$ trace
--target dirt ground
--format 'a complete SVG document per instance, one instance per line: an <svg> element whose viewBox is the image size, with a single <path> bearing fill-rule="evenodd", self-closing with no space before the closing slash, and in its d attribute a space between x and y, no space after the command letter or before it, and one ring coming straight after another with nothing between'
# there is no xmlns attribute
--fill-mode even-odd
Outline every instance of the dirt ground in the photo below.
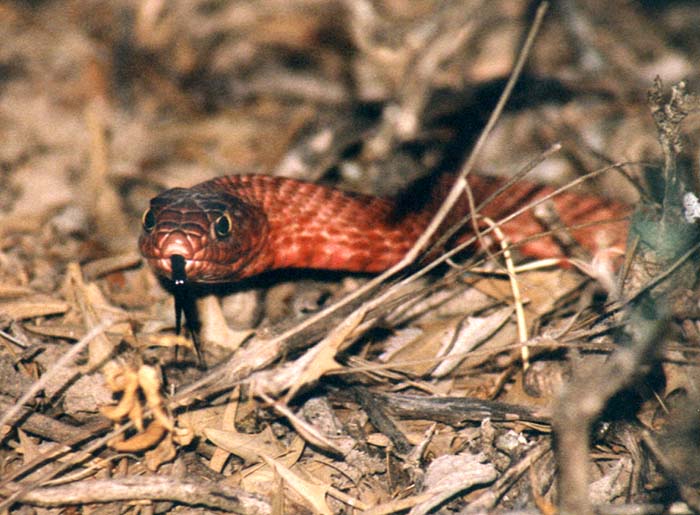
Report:
<svg viewBox="0 0 700 515"><path fill-rule="evenodd" d="M0 2L0 513L370 513L687 513L700 512L699 307L696 282L699 167L700 3L689 1L562 0L549 5L514 89L483 145L479 142L538 15L538 3L518 0L119 0L15 1ZM287 269L232 284L192 289L202 325L197 332L203 362L198 362L190 333L176 334L173 286L145 266L136 246L148 200L168 188L187 187L221 175L257 173L295 178L403 201L407 211L416 182L462 169L468 160L474 174L563 186L577 182L574 192L636 207L624 255L590 252L564 237L557 239L567 260L527 255L494 235L488 253L472 247L448 260L408 267L386 275ZM558 215L539 214L542 232L555 228Z"/></svg>

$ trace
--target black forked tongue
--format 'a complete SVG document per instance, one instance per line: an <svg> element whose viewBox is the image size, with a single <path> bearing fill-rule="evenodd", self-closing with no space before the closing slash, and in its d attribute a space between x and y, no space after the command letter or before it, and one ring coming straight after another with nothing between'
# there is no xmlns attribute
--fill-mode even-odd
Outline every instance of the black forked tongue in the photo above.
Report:
<svg viewBox="0 0 700 515"><path fill-rule="evenodd" d="M171 260L172 280L174 284L175 313L176 327L176 334L180 335L181 327L181 318L182 314L185 309L185 302L187 295L185 260L183 256L179 255L172 255ZM185 324L188 324L187 320L188 318L187 313L185 313L186 320Z"/></svg>
<svg viewBox="0 0 700 515"><path fill-rule="evenodd" d="M175 312L176 334L180 335L182 324L182 316L184 313L184 326L191 336L199 365L203 367L203 361L197 337L197 327L198 323L195 302L190 288L187 282L186 270L185 266L186 262L184 257L180 255L171 255L171 265L175 308Z"/></svg>
<svg viewBox="0 0 700 515"><path fill-rule="evenodd" d="M184 285L186 280L185 258L180 255L172 255L171 259L172 279L176 286Z"/></svg>

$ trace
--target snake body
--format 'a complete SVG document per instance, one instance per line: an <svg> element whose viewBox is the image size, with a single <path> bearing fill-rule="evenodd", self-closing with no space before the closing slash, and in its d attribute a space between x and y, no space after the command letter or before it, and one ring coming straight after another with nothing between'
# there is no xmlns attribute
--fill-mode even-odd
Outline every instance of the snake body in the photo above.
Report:
<svg viewBox="0 0 700 515"><path fill-rule="evenodd" d="M139 240L140 251L153 270L159 275L172 279L172 256L183 256L187 281L199 283L226 283L253 276L273 269L292 268L339 270L354 272L380 272L390 267L403 257L426 227L446 191L446 187L439 188L420 209L414 210L387 199L343 191L322 185L284 178L259 175L223 176L191 187L170 189L152 199L143 217L143 230ZM570 233L578 243L592 252L608 248L624 248L628 224L623 221L598 225L593 223L619 218L627 212L627 206L595 196L565 192L552 199L558 220L568 227L589 224ZM479 213L496 220L552 192L552 188L525 182L520 182L510 187L482 209ZM504 232L512 243L539 234L548 229L529 211L502 225ZM562 256L563 252L556 239L545 237L522 244L521 252L536 257ZM473 176L468 179L477 205L500 187L501 182L495 179ZM445 225L455 222L468 211L465 201L453 210Z"/></svg>

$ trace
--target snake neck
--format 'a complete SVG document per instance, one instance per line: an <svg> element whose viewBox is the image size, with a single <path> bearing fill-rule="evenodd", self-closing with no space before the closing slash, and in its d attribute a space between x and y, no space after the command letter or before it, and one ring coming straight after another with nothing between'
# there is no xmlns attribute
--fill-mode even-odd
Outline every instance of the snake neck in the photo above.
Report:
<svg viewBox="0 0 700 515"><path fill-rule="evenodd" d="M303 268L360 272L376 272L384 270L399 261L407 252L425 227L429 218L425 213L398 214L395 203L385 199L338 190L321 185L288 179L265 176L231 176L214 179L206 187L230 192L265 212L268 230L264 248L249 265L250 276L266 269Z"/></svg>

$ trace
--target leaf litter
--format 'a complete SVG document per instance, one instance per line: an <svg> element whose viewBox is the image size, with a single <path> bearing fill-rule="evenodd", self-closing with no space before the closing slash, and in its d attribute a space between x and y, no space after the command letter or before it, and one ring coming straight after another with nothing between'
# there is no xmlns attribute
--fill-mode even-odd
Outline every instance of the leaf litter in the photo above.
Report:
<svg viewBox="0 0 700 515"><path fill-rule="evenodd" d="M284 173L361 192L398 195L419 177L444 167L459 168L493 107L531 20L527 2L358 1L120 2L105 4L79 0L67 3L8 3L0 6L0 220L0 410L3 465L0 472L0 504L10 512L109 503L122 510L225 510L237 513L426 513L432 510L548 510L567 499L558 471L574 458L551 452L553 407L578 376L605 366L611 353L642 338L625 332L639 303L669 304L668 329L652 363L640 364L634 381L615 393L592 427L590 504L656 514L673 505L697 510L696 437L698 316L691 231L673 231L681 204L671 204L663 184L697 185L697 116L693 109L697 36L689 21L697 8L677 3L601 9L597 0L572 3L550 12L528 60L528 70L478 158L475 173L511 176L553 145L562 145L538 165L527 178L560 185L618 162L627 163L586 182L582 189L642 205L624 267L613 273L594 260L573 256L576 267L519 270L525 259L513 248L516 274L507 275L500 250L459 255L459 264L416 277L406 273L374 285L367 277L292 271L213 293L226 298L220 323L206 326L205 371L198 366L190 341L173 336L172 297L134 253L141 213L150 198L167 187L186 186L225 173ZM516 322L513 281L517 283L523 318ZM337 302L368 286L367 293L339 308ZM207 314L217 298L211 297L198 308ZM645 102L651 87L653 119Z"/></svg>

